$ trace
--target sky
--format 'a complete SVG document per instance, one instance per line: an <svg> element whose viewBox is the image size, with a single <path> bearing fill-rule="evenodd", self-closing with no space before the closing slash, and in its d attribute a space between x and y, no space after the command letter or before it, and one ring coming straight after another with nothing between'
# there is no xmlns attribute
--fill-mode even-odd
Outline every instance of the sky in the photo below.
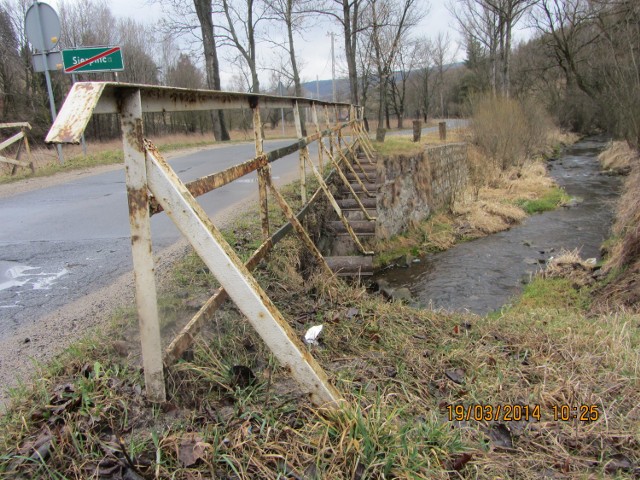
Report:
<svg viewBox="0 0 640 480"><path fill-rule="evenodd" d="M339 25L324 21L320 26L307 26L302 38L297 38L296 52L298 58L302 59L301 76L303 81L314 81L317 75L321 80L331 78L331 42L328 32L333 32L337 34L335 43L336 57L336 70L338 78L346 76L346 67L343 55L343 38L339 36L340 30ZM421 22L414 30L414 35L434 38L440 33L448 33L452 41L451 52L458 51L455 60L460 60L465 57L463 49L458 47L458 34L454 20L446 7L447 0L418 0L420 7L424 8L429 4L429 12ZM162 11L161 7L148 0L108 0L112 13L118 17L129 17L150 25L156 25L162 18ZM233 75L230 65L222 58L221 75L223 87L228 89ZM268 63L271 56L271 51L273 47L265 44L263 50L259 54L264 63ZM261 85L268 85L269 74L265 72L260 77ZM52 5L56 7L56 0L48 0Z"/></svg>

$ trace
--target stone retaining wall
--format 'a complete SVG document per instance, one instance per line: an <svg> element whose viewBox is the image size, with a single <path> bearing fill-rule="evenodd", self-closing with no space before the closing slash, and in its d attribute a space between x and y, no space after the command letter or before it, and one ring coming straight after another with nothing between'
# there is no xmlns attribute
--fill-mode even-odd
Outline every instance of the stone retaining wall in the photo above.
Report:
<svg viewBox="0 0 640 480"><path fill-rule="evenodd" d="M433 211L450 206L456 197L466 185L468 176L467 155L467 147L465 142L440 146L429 147L419 154L409 155L397 155L379 159L379 171L380 187L377 198L377 218L376 236L380 238L388 238L403 231L428 217Z"/></svg>

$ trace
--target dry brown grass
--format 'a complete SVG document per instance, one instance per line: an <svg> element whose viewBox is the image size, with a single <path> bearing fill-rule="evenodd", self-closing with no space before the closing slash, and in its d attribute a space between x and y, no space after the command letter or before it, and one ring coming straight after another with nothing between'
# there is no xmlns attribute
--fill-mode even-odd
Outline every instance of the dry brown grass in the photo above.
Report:
<svg viewBox="0 0 640 480"><path fill-rule="evenodd" d="M623 193L618 201L616 211L616 217L613 228L613 238L608 247L609 253L604 268L609 277L609 282L597 291L595 306L596 310L609 309L616 307L624 308L636 311L640 311L640 170L634 167L625 182Z"/></svg>
<svg viewBox="0 0 640 480"><path fill-rule="evenodd" d="M548 261L545 269L541 274L543 278L562 278L570 280L574 286L578 288L592 285L596 282L593 274L596 264L596 258L584 259L580 256L579 249L568 251L563 249L559 254Z"/></svg>
<svg viewBox="0 0 640 480"><path fill-rule="evenodd" d="M280 368L234 306L219 312L188 358L169 371L168 390L171 400L163 409L153 410L140 396L141 371L114 353L109 341L94 340L61 361L55 373L46 373L38 388L3 419L0 446L7 454L0 461L0 473L28 478L87 478L114 469L122 475L130 470L145 478L208 478L261 479L303 478L360 479L387 478L439 479L550 478L633 478L640 461L639 414L637 401L640 373L640 332L634 327L637 318L626 315L586 316L571 303L570 286L558 279L536 280L537 292L530 292L510 310L489 318L417 310L370 295L362 286L346 284L322 275L307 275L302 283L285 269L267 267L259 271L258 278L299 336L312 324L325 324L320 345L311 350L349 404L338 414L313 408L287 373ZM455 406L473 409L475 405L539 407L540 419L451 420ZM589 421L554 419L554 407L592 407L599 418ZM235 365L245 365L255 374L255 382L240 386L228 370ZM22 461L46 435L53 440L43 461ZM293 241L275 253L291 261L301 253L300 242ZM198 261L190 266L201 290L207 291L207 277ZM197 292L191 287L174 291L182 300L186 304Z"/></svg>
<svg viewBox="0 0 640 480"><path fill-rule="evenodd" d="M598 157L603 169L619 174L628 174L630 171L633 165L638 163L638 152L633 151L625 141L613 141Z"/></svg>

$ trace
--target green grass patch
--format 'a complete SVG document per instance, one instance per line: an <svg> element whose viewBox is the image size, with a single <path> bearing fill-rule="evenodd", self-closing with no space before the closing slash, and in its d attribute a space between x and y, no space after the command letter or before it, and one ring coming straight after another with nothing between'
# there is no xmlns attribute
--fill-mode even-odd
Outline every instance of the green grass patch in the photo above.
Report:
<svg viewBox="0 0 640 480"><path fill-rule="evenodd" d="M589 307L590 290L586 288L577 289L569 279L561 278L551 278L545 279L536 276L530 283L526 285L516 307L523 311L542 308L553 309L576 309L582 311L587 311Z"/></svg>
<svg viewBox="0 0 640 480"><path fill-rule="evenodd" d="M563 203L567 202L570 198L563 189L557 187L553 187L540 198L532 200L526 199L517 200L515 203L525 211L528 215L554 210Z"/></svg>
<svg viewBox="0 0 640 480"><path fill-rule="evenodd" d="M417 154L424 150L424 144L420 142L413 142L411 138L407 136L395 135L391 136L387 136L384 142L373 141L373 145L375 149L380 155L385 156L397 155L401 154L406 155L410 155Z"/></svg>

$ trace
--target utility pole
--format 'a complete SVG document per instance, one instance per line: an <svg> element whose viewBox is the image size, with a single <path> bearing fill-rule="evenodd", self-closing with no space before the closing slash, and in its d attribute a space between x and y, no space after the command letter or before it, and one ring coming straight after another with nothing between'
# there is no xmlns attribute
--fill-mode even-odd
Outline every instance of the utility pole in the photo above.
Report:
<svg viewBox="0 0 640 480"><path fill-rule="evenodd" d="M336 90L335 67L335 50L334 46L335 40L335 33L331 32L327 33L329 34L327 35L331 37L331 45L332 67L332 79L333 99L334 104L336 101Z"/></svg>
<svg viewBox="0 0 640 480"><path fill-rule="evenodd" d="M319 78L317 74L316 77L316 86L317 100L320 100L320 95Z"/></svg>

